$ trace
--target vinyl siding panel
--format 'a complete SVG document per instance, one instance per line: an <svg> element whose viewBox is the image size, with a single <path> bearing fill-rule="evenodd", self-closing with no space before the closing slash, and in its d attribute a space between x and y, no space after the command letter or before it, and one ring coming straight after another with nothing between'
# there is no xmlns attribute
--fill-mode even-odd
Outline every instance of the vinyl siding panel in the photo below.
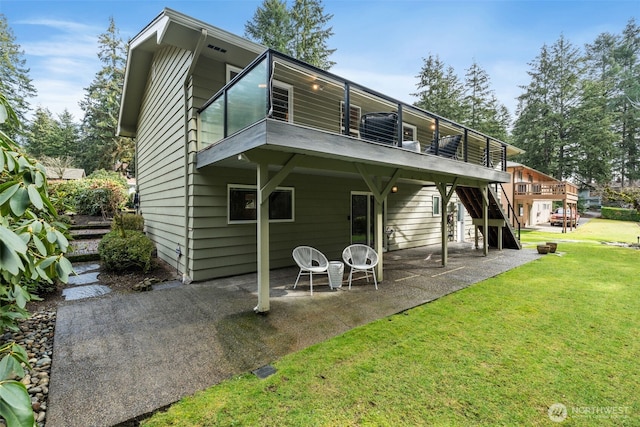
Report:
<svg viewBox="0 0 640 427"><path fill-rule="evenodd" d="M194 196L196 201L193 216L193 279L197 280L253 272L257 270L256 241L257 224L227 224L227 184L254 185L256 172L252 170L240 170L211 167L199 172L194 182ZM295 191L295 222L270 223L271 267L276 268L293 265L292 250L299 245L310 245L316 247L331 259L340 259L342 250L350 241L350 195L352 190L365 191L364 183L359 180L349 180L311 175L292 174L282 183L282 187L293 187Z"/></svg>
<svg viewBox="0 0 640 427"><path fill-rule="evenodd" d="M184 237L184 207L186 202L184 188L184 100L183 83L190 59L190 53L176 48L165 48L155 54L141 107L137 137L137 179L140 196L140 208L145 221L145 231L156 245L159 257L172 265L176 265L176 248L183 245Z"/></svg>

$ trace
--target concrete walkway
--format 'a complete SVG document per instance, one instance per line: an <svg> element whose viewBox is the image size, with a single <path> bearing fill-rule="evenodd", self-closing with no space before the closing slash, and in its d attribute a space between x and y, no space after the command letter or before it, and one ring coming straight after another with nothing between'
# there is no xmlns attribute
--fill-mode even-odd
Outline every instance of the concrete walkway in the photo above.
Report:
<svg viewBox="0 0 640 427"><path fill-rule="evenodd" d="M309 295L308 282L301 281L296 290L292 289L298 270L291 268L276 270L271 273L271 312L266 315L257 315L252 310L257 301L255 274L241 276L134 294L111 294L94 299L67 302L58 308L47 419L47 427L111 426L151 412L239 373L249 372L272 362L282 356L338 335L353 328L433 300L540 257L533 249L493 251L486 257L466 243L450 245L449 264L445 269L440 266L439 248L429 247L385 253L385 278L377 291L363 280L355 283L351 290L344 288L335 291L315 280L313 297Z"/></svg>

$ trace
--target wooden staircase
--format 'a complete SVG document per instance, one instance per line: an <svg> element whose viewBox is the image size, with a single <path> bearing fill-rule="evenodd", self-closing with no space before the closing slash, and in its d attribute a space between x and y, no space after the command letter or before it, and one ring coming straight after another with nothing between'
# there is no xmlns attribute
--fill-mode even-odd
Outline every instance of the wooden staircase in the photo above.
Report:
<svg viewBox="0 0 640 427"><path fill-rule="evenodd" d="M478 227L483 236L488 239L488 245L495 248L500 247L498 240L501 233L502 237L502 247L510 249L521 249L522 247L518 236L508 217L503 209L495 191L489 186L488 199L489 199L488 212L489 222L500 222L502 219L502 231L500 234L498 227L489 225L487 234L482 225ZM464 205L467 211L476 223L483 218L483 213L482 192L480 188L457 186L456 191L459 199Z"/></svg>

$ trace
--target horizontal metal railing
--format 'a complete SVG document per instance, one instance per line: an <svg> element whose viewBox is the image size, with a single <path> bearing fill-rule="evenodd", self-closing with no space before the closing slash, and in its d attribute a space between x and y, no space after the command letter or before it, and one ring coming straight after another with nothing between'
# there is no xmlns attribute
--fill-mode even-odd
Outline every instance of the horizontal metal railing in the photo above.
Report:
<svg viewBox="0 0 640 427"><path fill-rule="evenodd" d="M382 144L506 171L506 144L500 141L430 112L399 101L274 51L268 49L256 59L209 100L199 111L200 149L217 142L265 118L269 118Z"/></svg>

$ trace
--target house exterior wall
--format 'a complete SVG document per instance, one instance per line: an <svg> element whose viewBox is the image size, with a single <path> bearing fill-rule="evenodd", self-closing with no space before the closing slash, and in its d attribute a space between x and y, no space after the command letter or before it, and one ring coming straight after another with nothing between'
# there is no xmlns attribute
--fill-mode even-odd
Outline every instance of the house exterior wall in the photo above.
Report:
<svg viewBox="0 0 640 427"><path fill-rule="evenodd" d="M227 188L229 184L256 185L256 172L252 170L209 167L201 170L195 176L193 222L193 280L199 280L253 272L257 270L256 239L256 223L240 224L228 224ZM330 259L340 259L342 251L350 242L350 213L351 191L367 191L364 181L313 175L291 174L280 186L295 188L295 220L291 222L271 222L270 227L270 261L272 269L293 265L292 250L298 245L311 245L322 251Z"/></svg>
<svg viewBox="0 0 640 427"><path fill-rule="evenodd" d="M140 208L145 221L145 231L155 244L160 258L175 266L177 261L176 247L182 246L184 239L185 194L184 187L184 138L185 132L183 83L190 60L190 53L176 48L166 48L158 51L155 55L142 102L136 143L137 159L137 183L140 196Z"/></svg>
<svg viewBox="0 0 640 427"><path fill-rule="evenodd" d="M398 186L398 192L389 194L387 202L386 226L394 232L388 237L388 251L404 249L428 245L436 245L441 243L441 214L433 214L434 195L439 197L439 192L433 187L424 187L420 185L413 185L403 184ZM464 230L459 230L457 219L458 200L454 193L448 205L454 204L456 211L453 216L453 223L451 227L452 237L457 242L459 237L464 240L473 231L472 217L464 210ZM458 234L463 231L463 237Z"/></svg>

